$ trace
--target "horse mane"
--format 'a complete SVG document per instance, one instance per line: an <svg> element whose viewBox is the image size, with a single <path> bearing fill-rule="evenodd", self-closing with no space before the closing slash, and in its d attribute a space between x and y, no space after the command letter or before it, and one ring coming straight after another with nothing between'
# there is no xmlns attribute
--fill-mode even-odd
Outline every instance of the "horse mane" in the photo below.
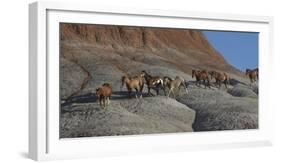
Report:
<svg viewBox="0 0 281 163"><path fill-rule="evenodd" d="M141 73L145 74L144 75L145 80L148 81L153 77L144 70L143 69Z"/></svg>
<svg viewBox="0 0 281 163"><path fill-rule="evenodd" d="M182 78L182 77L176 76L175 79L185 80Z"/></svg>
<svg viewBox="0 0 281 163"><path fill-rule="evenodd" d="M112 88L112 85L108 83L105 83L101 86Z"/></svg>
<svg viewBox="0 0 281 163"><path fill-rule="evenodd" d="M122 85L120 86L123 86L126 78L130 79L127 75L123 75L121 78Z"/></svg>
<svg viewBox="0 0 281 163"><path fill-rule="evenodd" d="M246 71L246 73L248 73L252 71L252 70L247 68Z"/></svg>
<svg viewBox="0 0 281 163"><path fill-rule="evenodd" d="M199 72L203 73L207 73L207 70L202 70Z"/></svg>
<svg viewBox="0 0 281 163"><path fill-rule="evenodd" d="M167 79L170 81L172 81L172 78L171 78L167 76L166 76L163 78L164 80Z"/></svg>
<svg viewBox="0 0 281 163"><path fill-rule="evenodd" d="M101 86L112 86L108 83L105 83Z"/></svg>

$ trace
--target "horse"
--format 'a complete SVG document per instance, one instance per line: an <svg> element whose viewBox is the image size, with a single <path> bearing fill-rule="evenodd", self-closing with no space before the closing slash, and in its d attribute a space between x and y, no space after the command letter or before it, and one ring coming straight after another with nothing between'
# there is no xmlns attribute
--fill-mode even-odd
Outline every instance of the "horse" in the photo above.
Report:
<svg viewBox="0 0 281 163"><path fill-rule="evenodd" d="M221 88L221 83L225 83L224 84L227 89L227 84L229 84L229 77L226 73L222 73L214 71L210 71L209 73L211 77L211 81L213 77L214 79L215 77L216 82L215 83L219 86L217 87Z"/></svg>
<svg viewBox="0 0 281 163"><path fill-rule="evenodd" d="M252 70L250 69L246 69L246 76L248 76L250 80L251 83L255 82L256 80L257 82L258 76L258 68Z"/></svg>
<svg viewBox="0 0 281 163"><path fill-rule="evenodd" d="M99 99L100 106L103 108L107 107L105 106L107 105L111 104L110 103L109 97L110 98L112 94L112 88L111 84L107 83L104 83L102 86L96 89L96 95Z"/></svg>
<svg viewBox="0 0 281 163"><path fill-rule="evenodd" d="M203 71L197 70L192 70L192 78L194 78L195 76L196 80L196 85L199 86L200 86L200 81L203 81L205 86L206 89L207 83L209 88L210 88L210 83L209 76L206 70L201 70Z"/></svg>
<svg viewBox="0 0 281 163"><path fill-rule="evenodd" d="M169 77L166 76L163 78L164 82L164 86L168 88L169 90L167 97L169 97L171 92L173 93L175 99L175 92L174 92L177 88L179 91L181 85L182 86L184 87L187 94L188 94L188 92L186 84L184 79L178 76L176 76L174 80Z"/></svg>
<svg viewBox="0 0 281 163"><path fill-rule="evenodd" d="M144 84L144 78L143 74L140 74L140 75L132 77L128 77L127 75L123 76L122 75L121 82L122 80L121 88L121 90L123 86L125 83L129 94L129 98L131 98L131 93L134 88L136 91L135 97L138 98L138 93L140 93L140 98L142 98L142 92Z"/></svg>
<svg viewBox="0 0 281 163"><path fill-rule="evenodd" d="M155 88L156 90L157 95L159 95L159 87L160 89L160 86L163 91L165 95L166 95L166 94L163 83L163 79L161 77L157 76L152 76L150 75L145 71L144 70L140 73L143 74L145 79L148 90L148 95L153 95L150 90L150 89Z"/></svg>

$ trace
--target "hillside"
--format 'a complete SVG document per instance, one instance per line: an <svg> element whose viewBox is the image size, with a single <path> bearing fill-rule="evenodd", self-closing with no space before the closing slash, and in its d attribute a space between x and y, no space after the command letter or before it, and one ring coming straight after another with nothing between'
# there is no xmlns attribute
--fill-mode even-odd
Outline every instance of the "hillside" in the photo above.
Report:
<svg viewBox="0 0 281 163"><path fill-rule="evenodd" d="M167 29L136 27L71 24L61 23L60 28L60 72L61 118L61 137L99 136L106 135L116 135L139 134L196 131L207 131L233 129L254 129L258 127L258 86L249 86L249 81L244 74L230 65L210 44L201 31L188 29ZM133 75L139 74L144 69L151 75L175 77L181 75L189 84L189 95L182 92L175 99L168 99L162 95L158 97L147 97L147 87L144 88L144 98L137 100L128 98L126 88L121 88L121 76L126 74ZM231 79L229 87L219 89L212 83L212 89L206 89L194 85L195 80L191 76L191 69L201 69L214 70L227 73ZM94 94L97 87L106 82L113 85L112 103L107 110L99 109L97 99Z"/></svg>

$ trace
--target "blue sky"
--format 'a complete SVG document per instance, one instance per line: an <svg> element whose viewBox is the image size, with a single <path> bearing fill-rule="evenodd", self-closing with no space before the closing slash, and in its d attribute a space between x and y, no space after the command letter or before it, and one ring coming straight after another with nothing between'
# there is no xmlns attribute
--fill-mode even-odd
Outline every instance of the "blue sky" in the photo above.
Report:
<svg viewBox="0 0 281 163"><path fill-rule="evenodd" d="M258 33L254 32L237 32L215 31L203 31L203 32L209 41L217 51L219 51L224 57L227 61L235 67L241 70L241 71L245 71L246 68L254 68L258 67Z"/></svg>

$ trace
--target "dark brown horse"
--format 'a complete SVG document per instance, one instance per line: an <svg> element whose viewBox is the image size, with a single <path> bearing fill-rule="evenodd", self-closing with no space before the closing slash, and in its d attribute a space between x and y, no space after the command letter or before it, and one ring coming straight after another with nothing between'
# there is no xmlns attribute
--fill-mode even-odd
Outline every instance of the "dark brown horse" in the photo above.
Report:
<svg viewBox="0 0 281 163"><path fill-rule="evenodd" d="M161 88L166 96L165 87L164 89L163 79L161 77L157 76L152 76L145 71L144 70L140 73L143 74L147 85L148 90L148 94L151 95L153 95L150 90L151 89L155 89L157 94L158 96L159 94L159 89Z"/></svg>
<svg viewBox="0 0 281 163"><path fill-rule="evenodd" d="M210 71L209 73L211 77L212 78L210 79L215 78L216 82L215 82L217 86L218 84L219 89L221 87L221 83L225 83L224 84L227 89L227 84L229 84L229 77L226 73L222 73L214 71Z"/></svg>
<svg viewBox="0 0 281 163"><path fill-rule="evenodd" d="M250 69L246 69L246 74L249 78L251 83L255 82L256 80L257 82L258 76L258 68L252 70Z"/></svg>
<svg viewBox="0 0 281 163"><path fill-rule="evenodd" d="M209 76L206 70L201 70L203 71L197 70L192 70L192 78L194 78L195 76L196 80L196 85L199 86L200 86L200 82L203 81L206 89L207 85L210 89L210 81Z"/></svg>

